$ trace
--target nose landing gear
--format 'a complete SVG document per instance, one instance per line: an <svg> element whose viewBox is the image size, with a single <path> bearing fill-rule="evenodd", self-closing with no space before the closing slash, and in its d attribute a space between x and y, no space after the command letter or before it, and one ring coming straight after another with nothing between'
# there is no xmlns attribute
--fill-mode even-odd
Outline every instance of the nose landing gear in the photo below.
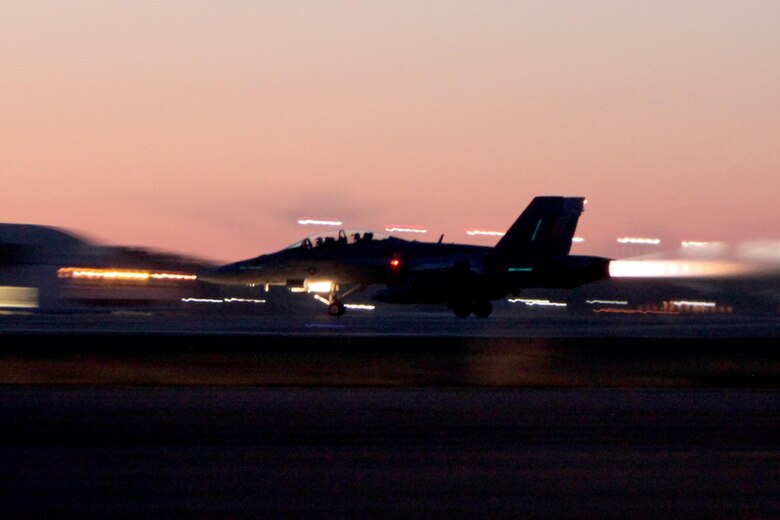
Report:
<svg viewBox="0 0 780 520"><path fill-rule="evenodd" d="M344 316L347 307L342 303L342 299L355 292L365 289L368 285L364 284L360 284L340 294L340 285L333 283L329 295L327 299L319 295L315 295L315 298L324 303L328 306L328 315L335 317Z"/></svg>
<svg viewBox="0 0 780 520"><path fill-rule="evenodd" d="M331 316L340 316L344 315L346 309L343 303L337 301L333 301L335 302L329 304L328 309L328 314Z"/></svg>

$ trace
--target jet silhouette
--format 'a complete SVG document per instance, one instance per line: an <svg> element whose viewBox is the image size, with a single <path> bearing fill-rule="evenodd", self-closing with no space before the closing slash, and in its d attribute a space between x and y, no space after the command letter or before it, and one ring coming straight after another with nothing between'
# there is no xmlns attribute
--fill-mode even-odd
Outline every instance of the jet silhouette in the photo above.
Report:
<svg viewBox="0 0 780 520"><path fill-rule="evenodd" d="M411 241L370 232L342 230L308 237L280 251L225 265L202 274L198 279L211 283L272 286L281 285L302 291L323 283L328 289L328 313L335 317L345 313L344 301L350 294L376 284L387 286L373 296L379 301L398 304L425 303L446 303L456 316L465 318L472 314L483 319L492 313L492 301L518 294L522 288L570 288L608 278L610 258L570 255L572 239L585 203L584 197L539 196L532 201L494 247L454 244Z"/></svg>

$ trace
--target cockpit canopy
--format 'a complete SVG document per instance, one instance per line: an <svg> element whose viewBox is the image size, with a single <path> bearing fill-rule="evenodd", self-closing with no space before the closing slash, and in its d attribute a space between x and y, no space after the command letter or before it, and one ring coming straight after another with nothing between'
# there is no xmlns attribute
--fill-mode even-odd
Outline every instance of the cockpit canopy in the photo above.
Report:
<svg viewBox="0 0 780 520"><path fill-rule="evenodd" d="M339 230L338 232L334 231L322 232L305 238L285 248L286 249L309 249L342 245L350 245L375 241L388 240L390 236L363 230Z"/></svg>

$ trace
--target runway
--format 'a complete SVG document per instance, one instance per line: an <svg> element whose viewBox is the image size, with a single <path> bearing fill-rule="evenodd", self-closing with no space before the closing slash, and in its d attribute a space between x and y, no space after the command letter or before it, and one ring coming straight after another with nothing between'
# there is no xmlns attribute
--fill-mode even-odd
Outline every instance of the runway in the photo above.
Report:
<svg viewBox="0 0 780 520"><path fill-rule="evenodd" d="M780 319L772 316L764 318L685 316L640 319L620 317L552 317L529 319L507 316L486 320L462 320L442 314L326 317L256 316L217 316L73 313L53 315L1 316L0 384L248 385L391 386L454 386L588 388L620 387L625 388L780 388Z"/></svg>
<svg viewBox="0 0 780 520"><path fill-rule="evenodd" d="M252 335L274 336L287 335L334 335L353 336L360 335L449 337L600 338L610 337L685 338L780 338L780 315L635 315L569 314L565 312L497 312L488 319L457 319L448 311L379 310L375 312L355 311L338 318L329 317L322 312L257 314L188 313L165 311L115 311L100 312L18 313L0 316L0 331L6 333L122 333Z"/></svg>
<svg viewBox="0 0 780 520"><path fill-rule="evenodd" d="M780 515L780 330L777 317L665 316L660 317L500 316L486 320L459 320L445 314L353 315L334 320L323 316L190 315L124 312L0 315L0 508L6 517L57 516L203 517L441 515L469 517L602 518L762 518Z"/></svg>

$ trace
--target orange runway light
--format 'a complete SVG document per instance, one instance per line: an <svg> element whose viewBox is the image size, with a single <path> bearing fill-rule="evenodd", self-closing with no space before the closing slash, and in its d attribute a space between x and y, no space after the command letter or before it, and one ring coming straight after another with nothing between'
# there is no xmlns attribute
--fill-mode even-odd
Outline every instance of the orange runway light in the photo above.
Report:
<svg viewBox="0 0 780 520"><path fill-rule="evenodd" d="M120 281L142 282L150 280L170 280L191 281L197 279L196 275L177 273L154 272L125 269L99 268L85 268L65 267L57 270L58 278L65 278L87 280L97 280Z"/></svg>

